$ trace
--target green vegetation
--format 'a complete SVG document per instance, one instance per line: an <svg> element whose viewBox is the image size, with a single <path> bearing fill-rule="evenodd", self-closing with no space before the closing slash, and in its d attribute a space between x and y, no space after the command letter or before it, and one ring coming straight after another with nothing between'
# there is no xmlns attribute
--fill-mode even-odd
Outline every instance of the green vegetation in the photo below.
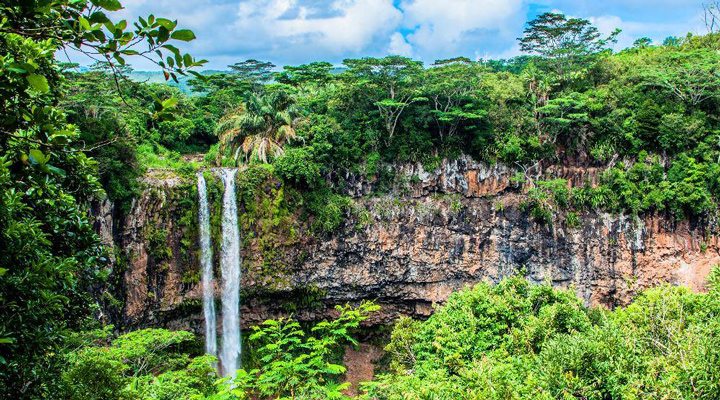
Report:
<svg viewBox="0 0 720 400"><path fill-rule="evenodd" d="M720 269L716 267L708 280L708 294L695 294L684 288L664 286L642 292L631 305L611 311L603 308L586 308L571 290L555 290L549 285L533 285L521 277L508 278L496 285L482 284L456 293L425 322L404 318L397 321L386 349L390 358L387 370L363 386L362 399L446 399L469 398L506 399L601 399L672 398L714 399L720 395ZM291 319L270 320L252 328L246 348L252 355L233 378L217 379L212 357L201 356L192 334L153 329L139 330L110 340L109 328L75 336L71 342L77 348L67 353L62 380L63 394L70 399L173 399L178 398L218 400L255 399L348 399L342 377L346 368L339 363L344 345L358 344L351 334L379 307L368 302L356 307L338 307L338 317L304 329Z"/></svg>
<svg viewBox="0 0 720 400"><path fill-rule="evenodd" d="M0 301L3 305L0 311L0 398L31 398L54 397L58 392L61 362L67 339L71 332L92 326L98 305L106 302L98 287L108 275L105 251L100 245L87 216L88 203L100 195L103 185L118 199L127 199L135 186L135 176L123 163L133 166L132 146L105 136L124 126L124 121L107 121L108 132L88 129L89 123L70 124L65 113L73 104L63 105L66 91L55 54L60 48L80 50L122 69L126 57L141 55L136 45L145 44L143 52L172 78L204 63L181 53L172 43L192 40L194 35L168 19L152 17L140 19L135 27L128 28L128 21L113 21L107 14L122 8L118 0L42 1L4 2L0 7L0 194ZM173 100L158 100L154 110L158 119L171 107ZM86 156L108 140L114 144L99 152L99 162ZM110 107L102 98L88 106ZM83 90L102 90L96 84L87 84ZM117 163L106 161L117 156ZM169 54L174 61L164 61Z"/></svg>
<svg viewBox="0 0 720 400"><path fill-rule="evenodd" d="M372 182L374 195L403 190L420 178L398 175L393 163L422 163L427 170L465 154L485 163L504 163L518 171L512 182L529 217L542 224L554 224L559 215L567 228L577 227L586 210L714 220L720 197L720 33L669 39L657 46L645 38L619 53L609 49L618 33L603 38L589 21L548 12L529 23L519 44L528 55L509 60L441 59L428 66L406 57L347 59L339 71L325 61L276 69L271 63L255 60L234 63L227 71L203 76L189 69L205 64L175 47L196 37L172 20L151 15L132 21L112 19L122 5L118 0L32 0L0 4L0 359L0 398L167 399L345 398L340 360L343 345L355 343L350 333L378 307L371 304L338 308L339 318L307 328L290 319L264 322L249 337L252 359L234 379L217 381L214 366L190 333L150 329L121 334L106 324L122 306L113 296L128 260L121 250L103 248L89 218L90 203L108 198L125 214L142 188L141 178L150 168L181 180L174 207L141 230L153 266L163 268L176 251L188 262L194 258L197 212L192 175L201 168L217 165L242 167L237 184L244 246L253 246L267 280L281 280L287 270L281 249L314 234L317 238L342 228L352 212L362 227L372 218L346 195L361 182ZM569 291L558 291L517 278L460 292L425 322L400 319L387 348L391 355L390 369L366 388L370 399L538 398L551 399L720 398L720 272L714 270L707 295L666 286L644 292L631 306L616 310L588 309ZM147 58L173 82L189 74L190 95L168 84L132 82L126 58ZM597 168L600 182L575 186L545 171L556 165ZM84 53L99 61L87 71L58 61L54 56L65 49ZM404 202L388 195L377 202L382 220ZM223 190L218 181L207 179L211 206L218 210ZM454 214L463 212L463 201L452 196L440 196ZM219 213L213 213L211 227L214 245L219 246ZM319 290L308 288L295 294L314 304ZM181 271L186 285L198 282L197 269ZM173 219L181 231L177 236L160 222ZM190 300L177 308L197 310L200 303ZM108 265L110 250L117 261L113 271ZM716 25L717 5L707 8Z"/></svg>
<svg viewBox="0 0 720 400"><path fill-rule="evenodd" d="M371 313L380 308L372 303L364 303L356 308L338 307L338 318L318 323L306 333L297 322L288 319L267 321L253 329L248 341L255 358L231 379L219 379L216 375L213 357L201 354L193 334L181 331L175 332L159 329L143 329L111 339L110 327L76 336L72 340L77 349L67 352L61 383L63 398L75 400L115 400L138 399L167 400L176 399L241 400L253 398L346 399L342 392L348 385L339 381L346 368L339 364L344 346L358 344L351 335Z"/></svg>
<svg viewBox="0 0 720 400"><path fill-rule="evenodd" d="M710 399L720 397L720 293L716 282L708 294L694 294L684 288L664 286L644 291L629 307L613 311L585 308L573 292L553 289L548 285L533 285L518 277L505 280L495 286L484 284L456 293L425 322L402 319L397 323L386 349L391 354L390 371L366 386L369 399L632 399L646 398L661 399ZM720 277L720 269L716 268L712 281Z"/></svg>
<svg viewBox="0 0 720 400"><path fill-rule="evenodd" d="M135 331L110 340L108 329L94 334L93 341L67 354L67 367L62 374L63 392L68 399L86 400L167 399L189 398L214 392L214 359L210 356L202 355L195 343L193 334L181 331L174 332L158 329L148 329Z"/></svg>
<svg viewBox="0 0 720 400"><path fill-rule="evenodd" d="M244 154L246 160L255 160L266 163L271 159L283 154L284 143L296 136L293 126L296 111L293 107L293 100L284 90L272 93L260 95L253 94L236 112L228 114L219 124L217 129L221 138L221 155L226 146L234 159L238 160L240 153Z"/></svg>
<svg viewBox="0 0 720 400"><path fill-rule="evenodd" d="M443 157L454 158L464 153L487 163L504 163L525 172L525 185L517 190L543 188L543 172L552 165L563 164L604 169L599 187L573 189L567 205L536 197L540 192L529 193L528 212L538 222L549 223L562 211L581 212L594 209L635 214L662 213L681 219L710 216L717 208L720 149L718 145L720 97L719 41L717 33L672 40L657 46L645 40L616 54L607 49L618 33L604 37L586 20L548 13L530 22L519 44L530 55L504 61L472 61L463 57L437 61L430 66L402 57L347 59L341 73L335 73L328 62L286 67L274 73L272 63L250 60L232 65L229 71L189 81L195 95L186 95L166 85L136 83L114 77L130 72L98 66L81 74L66 68L66 92L61 104L89 143L106 144L88 152L100 163L100 181L111 199L124 205L138 192L137 178L148 168L196 168L204 165L273 164L273 174L286 185L298 189L306 200L296 206L317 219L316 231L334 231L348 210L347 200L337 197L361 177L376 181L380 193L402 178L386 168L390 163L419 162L432 169ZM192 164L182 157L204 151ZM328 215L323 204L334 205Z"/></svg>
<svg viewBox="0 0 720 400"><path fill-rule="evenodd" d="M364 303L356 308L346 306L337 308L339 315L335 320L319 322L306 333L297 322L289 320L267 321L253 329L250 339L256 358L257 368L250 369L246 367L240 370L235 378L222 384L226 389L221 391L219 397L210 397L214 399L283 398L312 399L349 399L342 393L350 384L337 382L345 371L345 367L338 364L344 345L358 345L351 335L361 322L367 319L370 313L377 311L379 307L371 303Z"/></svg>

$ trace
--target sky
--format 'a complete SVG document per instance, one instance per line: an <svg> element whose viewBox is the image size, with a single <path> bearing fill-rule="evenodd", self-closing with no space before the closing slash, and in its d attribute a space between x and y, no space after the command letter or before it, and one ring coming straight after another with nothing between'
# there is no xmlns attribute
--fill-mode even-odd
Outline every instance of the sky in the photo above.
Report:
<svg viewBox="0 0 720 400"><path fill-rule="evenodd" d="M472 59L507 58L520 54L516 39L522 35L525 23L543 12L553 11L590 20L604 33L611 33L616 27L623 30L617 45L618 49L630 46L635 39L646 36L658 42L669 36L683 36L688 32L703 33L702 0L179 0L123 0L124 8L114 17L131 19L152 14L178 20L180 27L193 29L198 38L182 47L196 57L209 60L206 69L224 69L227 65L248 59L268 60L279 66L321 61L339 64L346 58L395 54L409 56L431 64L434 60L464 55ZM152 69L150 65L137 62L132 67L141 70Z"/></svg>

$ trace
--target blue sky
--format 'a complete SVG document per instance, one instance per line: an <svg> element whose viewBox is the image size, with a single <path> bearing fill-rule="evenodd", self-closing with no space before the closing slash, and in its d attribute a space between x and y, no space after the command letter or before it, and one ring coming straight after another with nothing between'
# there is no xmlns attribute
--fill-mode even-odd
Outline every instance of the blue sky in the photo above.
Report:
<svg viewBox="0 0 720 400"><path fill-rule="evenodd" d="M133 18L151 13L177 19L180 25L194 30L199 39L185 46L194 56L209 59L208 68L222 69L229 64L250 58L273 61L277 65L297 64L322 60L338 64L345 58L398 54L410 56L427 62L454 56L466 56L472 58L502 58L519 55L516 38L521 35L526 21L545 11L559 11L568 15L589 19L605 33L617 28L624 30L617 47L626 47L639 37L647 36L658 42L671 35L683 35L688 32L703 33L702 0L180 0L124 0L125 9L120 12L122 18ZM136 69L150 69L147 65L135 64Z"/></svg>

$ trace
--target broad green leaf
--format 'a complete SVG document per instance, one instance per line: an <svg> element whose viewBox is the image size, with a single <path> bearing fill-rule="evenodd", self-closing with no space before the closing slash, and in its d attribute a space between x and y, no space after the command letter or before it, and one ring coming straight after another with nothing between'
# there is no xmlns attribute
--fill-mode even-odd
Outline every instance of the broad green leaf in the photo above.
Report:
<svg viewBox="0 0 720 400"><path fill-rule="evenodd" d="M115 25L115 29L122 31L124 31L127 27L127 22L126 20L122 20Z"/></svg>
<svg viewBox="0 0 720 400"><path fill-rule="evenodd" d="M66 173L63 169L50 165L45 165L45 167L47 170L47 171L64 178L67 174Z"/></svg>
<svg viewBox="0 0 720 400"><path fill-rule="evenodd" d="M44 76L36 74L30 74L26 78L31 87L35 90L41 93L45 93L49 92L49 85L47 80Z"/></svg>
<svg viewBox="0 0 720 400"><path fill-rule="evenodd" d="M195 39L196 37L192 30L185 29L182 29L172 32L171 37L173 39L183 41L191 41Z"/></svg>
<svg viewBox="0 0 720 400"><path fill-rule="evenodd" d="M196 71L191 70L187 72L189 73L189 74L202 81L205 82L209 80L209 78Z"/></svg>
<svg viewBox="0 0 720 400"><path fill-rule="evenodd" d="M12 63L6 68L10 71L16 73L24 74L28 72L28 71L19 64L17 63Z"/></svg>
<svg viewBox="0 0 720 400"><path fill-rule="evenodd" d="M180 52L178 48L170 44L166 44L161 47L168 49L169 50L174 54L179 56Z"/></svg>
<svg viewBox="0 0 720 400"><path fill-rule="evenodd" d="M29 160L34 164L44 164L48 161L49 157L46 157L46 156L43 152L38 149L32 149L29 153Z"/></svg>
<svg viewBox="0 0 720 400"><path fill-rule="evenodd" d="M106 10L111 11L117 11L123 8L119 0L93 0L92 3Z"/></svg>
<svg viewBox="0 0 720 400"><path fill-rule="evenodd" d="M82 16L79 17L79 22L82 29L86 30L90 30L91 28L90 24L88 20Z"/></svg>
<svg viewBox="0 0 720 400"><path fill-rule="evenodd" d="M157 30L158 34L157 35L157 39L159 43L166 42L170 37L170 31L163 26L160 26Z"/></svg>
<svg viewBox="0 0 720 400"><path fill-rule="evenodd" d="M114 59L121 65L125 65L126 63L123 57L121 57L119 53L114 53L116 54L113 54Z"/></svg>
<svg viewBox="0 0 720 400"><path fill-rule="evenodd" d="M157 18L157 23L164 27L170 31L174 29L177 25L177 21L172 21L168 19L164 18Z"/></svg>
<svg viewBox="0 0 720 400"><path fill-rule="evenodd" d="M105 23L109 22L109 20L103 11L96 11L89 17L89 21L93 23Z"/></svg>

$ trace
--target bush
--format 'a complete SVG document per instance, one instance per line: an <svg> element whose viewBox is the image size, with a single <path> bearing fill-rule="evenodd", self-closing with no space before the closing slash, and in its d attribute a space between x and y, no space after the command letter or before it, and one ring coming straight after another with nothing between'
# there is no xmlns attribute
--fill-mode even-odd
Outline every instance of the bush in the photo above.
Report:
<svg viewBox="0 0 720 400"><path fill-rule="evenodd" d="M537 222L548 224L552 223L554 213L561 209L567 208L570 201L570 192L567 181L563 179L557 179L549 181L536 181L535 186L530 189L527 194L527 198L522 205Z"/></svg>
<svg viewBox="0 0 720 400"><path fill-rule="evenodd" d="M391 371L366 385L368 399L443 399L466 398L507 399L596 399L684 398L713 399L720 397L720 298L712 283L708 294L695 294L684 288L663 286L645 291L628 307L614 311L586 309L573 292L553 289L548 285L534 286L519 278L509 278L494 286L483 284L455 294L424 323L403 319L396 325L387 349L391 358ZM720 270L716 268L711 275L710 282L715 282Z"/></svg>
<svg viewBox="0 0 720 400"><path fill-rule="evenodd" d="M345 220L345 217L350 209L351 201L349 197L333 193L326 189L306 194L308 210L313 217L312 228L316 231L322 233L330 233L335 231L340 228Z"/></svg>
<svg viewBox="0 0 720 400"><path fill-rule="evenodd" d="M285 154L275 159L273 163L277 175L285 181L300 188L312 190L318 187L322 182L321 170L322 166L315 161L310 148L302 147L304 148L291 148L286 150Z"/></svg>
<svg viewBox="0 0 720 400"><path fill-rule="evenodd" d="M215 376L213 364L215 358L207 356L191 358L191 354L199 354L194 342L194 335L189 332L180 331L174 332L161 329L144 329L125 334L113 340L107 345L90 345L70 353L67 357L67 367L62 377L67 397L73 400L119 400L144 398L161 399L189 398L212 393Z"/></svg>
<svg viewBox="0 0 720 400"><path fill-rule="evenodd" d="M349 388L349 383L338 383L339 379L347 369L336 362L341 359L343 346L359 344L351 335L372 313L378 311L379 307L372 303L362 303L358 307L342 306L335 307L339 317L332 320L317 323L306 332L300 326L299 322L288 319L269 320L258 326L254 326L249 341L257 346L258 366L253 369L240 369L234 379L220 382L220 392L226 394L222 399L276 398L319 399L351 399L342 392Z"/></svg>

